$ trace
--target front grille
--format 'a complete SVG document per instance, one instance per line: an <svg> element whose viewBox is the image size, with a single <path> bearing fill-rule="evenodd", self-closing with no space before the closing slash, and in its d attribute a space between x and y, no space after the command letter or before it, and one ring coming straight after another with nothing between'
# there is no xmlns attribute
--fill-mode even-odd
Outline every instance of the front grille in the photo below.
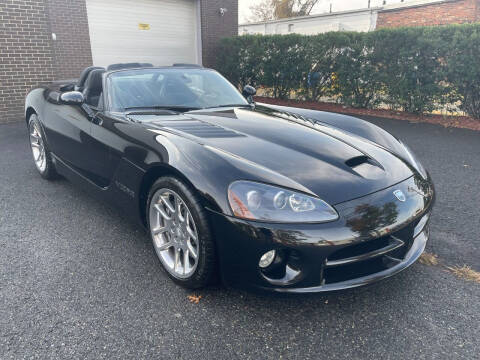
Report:
<svg viewBox="0 0 480 360"><path fill-rule="evenodd" d="M323 267L323 284L329 284L350 280L374 274L387 269L402 261L413 243L413 228L416 222L399 231L383 237L346 246L330 254Z"/></svg>
<svg viewBox="0 0 480 360"><path fill-rule="evenodd" d="M366 261L358 262L345 265L338 267L331 268L325 267L323 272L324 284L329 284L341 282L346 281L373 274L384 270L388 268L384 263L382 257L378 257Z"/></svg>
<svg viewBox="0 0 480 360"><path fill-rule="evenodd" d="M380 238L369 241L367 241L345 247L335 252L328 257L328 261L340 260L357 256L375 251L386 247L389 243L389 237L385 236Z"/></svg>

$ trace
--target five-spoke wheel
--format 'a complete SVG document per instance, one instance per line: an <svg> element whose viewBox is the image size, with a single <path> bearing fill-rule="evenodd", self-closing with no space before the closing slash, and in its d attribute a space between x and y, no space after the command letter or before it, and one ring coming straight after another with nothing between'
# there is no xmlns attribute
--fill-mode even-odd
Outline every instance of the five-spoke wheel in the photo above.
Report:
<svg viewBox="0 0 480 360"><path fill-rule="evenodd" d="M147 218L154 249L161 263L172 279L184 286L194 288L205 286L212 279L215 267L215 249L205 211L195 191L185 183L174 177L161 177L151 186L147 207Z"/></svg>
<svg viewBox="0 0 480 360"><path fill-rule="evenodd" d="M30 142L35 164L40 172L44 172L46 167L46 160L44 144L38 123L35 121L31 121L29 125L30 137Z"/></svg>
<svg viewBox="0 0 480 360"><path fill-rule="evenodd" d="M195 271L198 261L198 236L194 221L190 212L184 201L179 195L172 190L168 189L159 189L153 196L150 207L150 223L153 227L151 230L156 252L166 269L174 276L180 278L184 278L189 276Z"/></svg>
<svg viewBox="0 0 480 360"><path fill-rule="evenodd" d="M29 119L28 123L30 144L32 152L35 165L40 174L43 178L51 180L56 178L57 174L53 163L52 162L52 158L45 140L45 137L40 123L36 114L32 114Z"/></svg>

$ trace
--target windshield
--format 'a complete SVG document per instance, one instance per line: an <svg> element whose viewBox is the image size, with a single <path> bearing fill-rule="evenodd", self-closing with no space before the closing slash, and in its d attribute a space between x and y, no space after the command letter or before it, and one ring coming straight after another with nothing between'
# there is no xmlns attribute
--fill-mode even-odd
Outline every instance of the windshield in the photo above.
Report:
<svg viewBox="0 0 480 360"><path fill-rule="evenodd" d="M112 111L123 111L130 108L152 108L157 107L195 109L233 105L248 105L248 103L235 87L217 72L205 69L179 69L170 68L166 69L144 69L115 72L109 75L107 82L109 91L109 99Z"/></svg>

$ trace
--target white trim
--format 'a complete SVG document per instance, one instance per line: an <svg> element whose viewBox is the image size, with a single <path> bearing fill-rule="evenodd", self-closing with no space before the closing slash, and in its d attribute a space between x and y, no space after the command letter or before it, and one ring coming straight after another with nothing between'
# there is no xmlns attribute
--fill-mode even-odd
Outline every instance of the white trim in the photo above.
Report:
<svg viewBox="0 0 480 360"><path fill-rule="evenodd" d="M197 4L196 8L197 14L197 28L196 32L197 40L197 62L199 65L203 65L203 52L202 31L202 27L201 6L201 0L197 0Z"/></svg>
<svg viewBox="0 0 480 360"><path fill-rule="evenodd" d="M378 17L378 11L374 11L376 12L372 12L370 18L370 26L369 31L374 31L376 29Z"/></svg>
<svg viewBox="0 0 480 360"><path fill-rule="evenodd" d="M329 13L325 13L310 15L296 17L286 18L275 20L264 21L256 22L244 23L238 25L240 26L258 25L265 24L278 23L295 21L302 20L309 20L321 17L327 17L347 14L351 14L369 12L378 11L382 9L382 7L372 7L370 8L366 8L351 10L342 11ZM445 0L439 0L442 1L447 1ZM451 1L453 0L446 0Z"/></svg>
<svg viewBox="0 0 480 360"><path fill-rule="evenodd" d="M305 20L309 20L322 17L327 17L341 15L358 13L369 12L375 13L385 11L389 11L406 8L415 7L420 7L441 4L443 3L456 2L460 0L407 0L401 3L388 4L381 6L367 8L363 8L329 13L323 13L303 16L295 17L264 21L243 23L238 25L240 27L254 25L256 25L289 22L294 21ZM375 22L376 24L376 17Z"/></svg>

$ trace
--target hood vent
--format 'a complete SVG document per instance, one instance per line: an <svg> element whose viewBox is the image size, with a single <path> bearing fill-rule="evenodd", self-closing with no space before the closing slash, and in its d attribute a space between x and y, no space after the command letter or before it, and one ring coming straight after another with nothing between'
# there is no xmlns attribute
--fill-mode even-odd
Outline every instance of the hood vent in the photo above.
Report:
<svg viewBox="0 0 480 360"><path fill-rule="evenodd" d="M357 156L350 159L345 162L346 165L352 168L356 167L365 163L370 163L370 159L371 160L368 156L363 155L361 156Z"/></svg>
<svg viewBox="0 0 480 360"><path fill-rule="evenodd" d="M191 121L179 121L165 122L161 124L167 128L185 133L201 138L222 138L243 137L245 136L234 131L225 129L225 128L207 123L200 121L195 120Z"/></svg>
<svg viewBox="0 0 480 360"><path fill-rule="evenodd" d="M384 176L384 168L376 161L367 156L363 155L361 156L357 156L350 159L344 163L351 168L356 173L362 177L368 179L376 179L380 178Z"/></svg>

